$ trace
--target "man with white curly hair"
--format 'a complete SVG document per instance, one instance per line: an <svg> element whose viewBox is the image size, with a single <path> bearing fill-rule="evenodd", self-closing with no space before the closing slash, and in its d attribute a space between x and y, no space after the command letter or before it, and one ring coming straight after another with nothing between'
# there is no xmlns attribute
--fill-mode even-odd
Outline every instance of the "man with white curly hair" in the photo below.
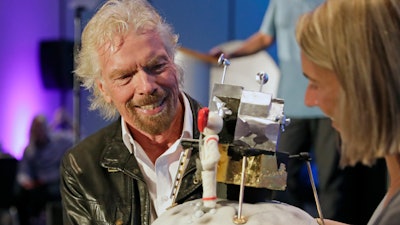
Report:
<svg viewBox="0 0 400 225"><path fill-rule="evenodd" d="M183 151L181 144L181 138L197 139L200 133L197 128L197 112L201 107L198 102L180 90L182 71L174 62L174 58L178 39L171 26L167 24L146 0L110 0L104 4L87 24L82 34L81 49L76 59L77 67L75 73L82 83L93 95L91 99L91 109L98 109L106 119L117 119L117 120L74 146L64 157L61 166L61 190L63 205L64 225L77 224L127 224L148 225L168 208L177 203L181 203L202 197L202 183L197 176L196 161L199 157L199 150L195 147L190 151L177 193L174 179L177 175L180 164L180 156Z"/></svg>

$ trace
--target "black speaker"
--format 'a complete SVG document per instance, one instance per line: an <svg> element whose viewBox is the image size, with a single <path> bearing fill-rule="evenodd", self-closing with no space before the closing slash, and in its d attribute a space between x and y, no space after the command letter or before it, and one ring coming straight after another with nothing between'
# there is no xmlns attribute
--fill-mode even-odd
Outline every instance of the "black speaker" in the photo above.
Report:
<svg viewBox="0 0 400 225"><path fill-rule="evenodd" d="M68 90L73 88L73 69L74 61L73 56L74 42L67 40L48 40L40 42L40 63L42 82L45 88L49 89Z"/></svg>

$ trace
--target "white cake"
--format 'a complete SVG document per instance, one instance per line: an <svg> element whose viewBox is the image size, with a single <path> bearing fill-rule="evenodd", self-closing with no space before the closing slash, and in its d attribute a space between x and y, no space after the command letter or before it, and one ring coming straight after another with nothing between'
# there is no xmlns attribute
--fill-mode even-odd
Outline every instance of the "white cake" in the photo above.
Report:
<svg viewBox="0 0 400 225"><path fill-rule="evenodd" d="M159 217L152 225L225 225L234 224L234 218L238 213L238 202L223 200L218 200L217 205L215 209L204 209L201 199L187 202L169 209L161 215ZM280 202L273 201L266 203L249 204L245 203L243 206L241 215L247 219L246 225L318 225L315 219L307 213L299 208Z"/></svg>

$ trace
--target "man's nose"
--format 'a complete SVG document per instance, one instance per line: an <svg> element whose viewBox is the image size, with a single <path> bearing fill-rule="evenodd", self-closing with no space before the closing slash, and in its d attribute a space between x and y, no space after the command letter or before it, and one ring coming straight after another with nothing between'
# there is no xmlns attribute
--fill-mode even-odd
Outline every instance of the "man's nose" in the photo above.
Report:
<svg viewBox="0 0 400 225"><path fill-rule="evenodd" d="M155 91L157 86L156 83L156 76L153 76L149 74L145 71L144 70L140 70L136 75L136 89L139 94L151 94Z"/></svg>

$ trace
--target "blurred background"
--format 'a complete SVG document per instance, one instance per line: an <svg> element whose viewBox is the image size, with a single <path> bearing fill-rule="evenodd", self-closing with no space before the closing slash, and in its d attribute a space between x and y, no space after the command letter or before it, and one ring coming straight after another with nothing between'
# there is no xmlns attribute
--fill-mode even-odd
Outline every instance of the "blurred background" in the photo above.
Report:
<svg viewBox="0 0 400 225"><path fill-rule="evenodd" d="M0 27L1 31L0 52L0 101L3 106L0 111L0 142L3 149L18 159L22 157L23 151L28 141L28 133L30 122L35 114L42 113L51 118L56 110L61 107L66 109L70 116L74 115L74 103L73 76L71 72L73 65L72 57L75 32L76 28L84 25L102 1L96 0L45 0L33 1L24 0L20 1L0 1ZM233 40L243 40L258 30L269 0L217 0L188 1L182 0L151 0L151 2L174 28L180 36L180 44L186 48L205 53L216 45ZM81 89L80 94L79 110L81 137L87 136L108 123L101 118L96 111L88 111L87 91ZM198 97L200 102L207 104L208 95L205 91L204 97ZM270 55L275 59L275 46L268 50ZM77 18L80 18L80 26L76 25Z"/></svg>

